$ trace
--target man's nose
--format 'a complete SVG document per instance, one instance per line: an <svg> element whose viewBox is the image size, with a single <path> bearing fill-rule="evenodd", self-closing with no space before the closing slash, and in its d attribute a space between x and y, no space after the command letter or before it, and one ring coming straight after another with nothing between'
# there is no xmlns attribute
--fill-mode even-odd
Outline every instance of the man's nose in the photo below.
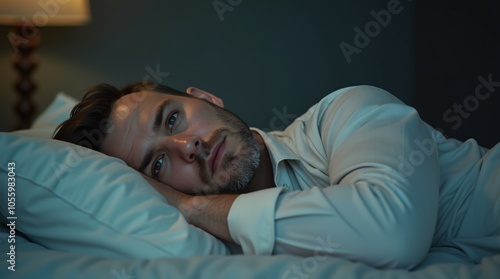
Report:
<svg viewBox="0 0 500 279"><path fill-rule="evenodd" d="M197 136L185 136L178 135L174 136L166 137L164 142L167 146L168 150L173 154L177 155L187 162L190 163L196 160L196 156L201 156L203 151L202 148L202 139Z"/></svg>

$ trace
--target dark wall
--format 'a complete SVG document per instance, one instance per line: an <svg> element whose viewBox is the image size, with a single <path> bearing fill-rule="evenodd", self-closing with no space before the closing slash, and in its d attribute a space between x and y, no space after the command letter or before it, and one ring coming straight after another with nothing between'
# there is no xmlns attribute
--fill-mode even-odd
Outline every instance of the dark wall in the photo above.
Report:
<svg viewBox="0 0 500 279"><path fill-rule="evenodd" d="M85 27L42 27L42 44L38 50L39 66L32 77L39 86L34 97L40 113L60 90L79 98L82 90L97 82L107 82L118 85L140 80L159 68L161 82L180 89L193 85L215 93L224 99L227 107L241 115L250 125L270 129L281 128L326 94L341 87L360 84L370 84L384 88L419 110L422 118L448 135L463 140L474 136L482 145L490 147L500 140L498 122L500 118L499 91L496 82L500 82L500 41L499 4L494 1L413 1L408 0L308 1L223 0L217 1L174 0L170 1L90 0L93 21ZM0 105L0 131L10 131L16 122L12 108L16 98L12 85L17 75L11 65L13 52L7 37L10 28L0 27L4 39L0 43L0 87L2 98ZM492 86L475 91L483 79L492 81ZM371 28L371 36L366 37L366 27ZM341 48L351 52L347 59ZM392 6L390 20L385 16Z"/></svg>
<svg viewBox="0 0 500 279"><path fill-rule="evenodd" d="M415 96L415 105L424 120L443 131L446 136L464 140L473 137L481 144L489 148L500 141L500 3L494 0L484 1L479 1L416 1L415 12L415 76L416 85Z"/></svg>
<svg viewBox="0 0 500 279"><path fill-rule="evenodd" d="M161 82L182 90L192 85L208 90L222 97L227 107L241 115L250 125L270 129L282 128L291 121L290 117L299 115L325 95L341 87L362 84L370 84L384 88L408 103L412 102L413 81L411 49L411 1L368 1L328 0L310 1L222 0L218 1L172 0L167 1L93 0L91 4L93 20L89 25L82 27L41 27L42 43L37 52L40 64L33 77L39 86L35 96L39 112L46 107L59 90L78 97L83 89L98 82L107 82L118 85L140 80L159 68ZM0 88L4 102L0 103L0 129L4 131L12 128L14 117L11 108L14 101L14 93L11 85L16 75L11 66L12 49L6 39L9 29L3 26L0 31L4 40L0 45ZM343 42L352 46L349 64L339 45ZM364 39L354 29L365 30L366 25L371 26L371 36ZM381 10L388 10L388 3L397 6L389 19ZM375 21L373 13L380 14L384 27ZM213 3L221 9L228 8L220 17Z"/></svg>

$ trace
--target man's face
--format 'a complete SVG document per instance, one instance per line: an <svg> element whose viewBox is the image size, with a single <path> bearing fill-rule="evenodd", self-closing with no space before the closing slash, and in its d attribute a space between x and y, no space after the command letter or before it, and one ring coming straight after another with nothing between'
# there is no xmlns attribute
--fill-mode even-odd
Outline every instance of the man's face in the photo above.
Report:
<svg viewBox="0 0 500 279"><path fill-rule="evenodd" d="M259 163L259 151L256 141L248 127L235 115L219 107L200 99L145 91L125 95L114 104L110 118L113 124L113 129L104 139L101 152L124 160L129 166L182 192L196 194L241 192L251 180Z"/></svg>

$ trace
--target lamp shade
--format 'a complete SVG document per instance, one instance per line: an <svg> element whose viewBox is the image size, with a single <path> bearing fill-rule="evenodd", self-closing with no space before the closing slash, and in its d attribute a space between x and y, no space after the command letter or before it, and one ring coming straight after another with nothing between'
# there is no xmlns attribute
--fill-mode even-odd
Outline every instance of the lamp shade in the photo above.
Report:
<svg viewBox="0 0 500 279"><path fill-rule="evenodd" d="M29 24L34 24L35 26L58 25L62 26L79 25L83 25L89 22L91 18L88 0L0 0L0 24L6 25Z"/></svg>

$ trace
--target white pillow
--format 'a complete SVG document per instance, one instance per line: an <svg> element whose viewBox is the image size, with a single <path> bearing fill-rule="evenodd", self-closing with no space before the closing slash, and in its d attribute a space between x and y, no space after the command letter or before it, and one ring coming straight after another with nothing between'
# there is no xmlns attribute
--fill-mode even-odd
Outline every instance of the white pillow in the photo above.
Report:
<svg viewBox="0 0 500 279"><path fill-rule="evenodd" d="M162 196L137 172L126 165L123 161L83 147L49 138L57 124L66 118L74 104L74 100L57 98L54 102L35 122L34 129L8 133L0 133L0 145L2 149L0 160L0 180L6 185L9 173L9 162L15 163L15 215L10 215L7 202L0 202L0 211L5 221L7 216L16 216L16 229L26 234L31 240L51 249L119 258L155 258L168 256L177 257L212 254L229 254L228 248L219 240L211 235L188 224L176 209L167 204ZM0 193L0 200L6 201L8 192L6 186Z"/></svg>
<svg viewBox="0 0 500 279"><path fill-rule="evenodd" d="M77 103L76 99L62 92L59 92L51 103L47 108L33 123L32 128L42 128L57 125L65 120L69 118L70 113L72 109Z"/></svg>

